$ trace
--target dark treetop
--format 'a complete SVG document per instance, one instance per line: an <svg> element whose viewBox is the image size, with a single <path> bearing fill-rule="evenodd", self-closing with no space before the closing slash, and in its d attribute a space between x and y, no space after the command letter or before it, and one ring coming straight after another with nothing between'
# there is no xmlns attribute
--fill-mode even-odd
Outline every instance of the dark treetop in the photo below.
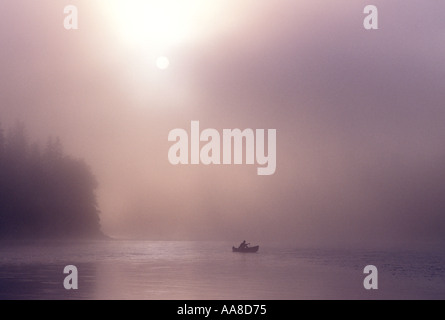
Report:
<svg viewBox="0 0 445 320"><path fill-rule="evenodd" d="M41 149L39 145L30 142L26 135L25 129L22 124L18 124L6 133L0 128L0 238L41 238L102 237L99 221L99 213L95 193L97 183L88 166L83 161L64 155L62 145L58 139L49 139L45 148Z"/></svg>

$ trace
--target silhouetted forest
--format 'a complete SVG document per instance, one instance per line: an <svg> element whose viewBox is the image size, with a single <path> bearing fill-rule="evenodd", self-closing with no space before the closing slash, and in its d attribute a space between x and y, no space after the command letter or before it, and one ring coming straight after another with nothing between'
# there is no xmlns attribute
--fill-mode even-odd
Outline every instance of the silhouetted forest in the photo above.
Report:
<svg viewBox="0 0 445 320"><path fill-rule="evenodd" d="M19 123L6 132L0 127L0 238L37 238L101 236L99 216L95 194L97 183L89 168L84 161L72 158L64 154L62 145L58 139L49 139L45 147L29 141L24 125Z"/></svg>

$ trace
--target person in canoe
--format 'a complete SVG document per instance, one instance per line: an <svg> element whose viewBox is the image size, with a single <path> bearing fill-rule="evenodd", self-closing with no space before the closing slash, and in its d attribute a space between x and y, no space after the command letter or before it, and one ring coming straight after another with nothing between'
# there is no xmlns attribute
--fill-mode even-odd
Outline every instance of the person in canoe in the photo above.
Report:
<svg viewBox="0 0 445 320"><path fill-rule="evenodd" d="M244 249L249 248L247 247L251 244L250 243L246 243L246 240L242 240L244 241L239 245L239 249Z"/></svg>

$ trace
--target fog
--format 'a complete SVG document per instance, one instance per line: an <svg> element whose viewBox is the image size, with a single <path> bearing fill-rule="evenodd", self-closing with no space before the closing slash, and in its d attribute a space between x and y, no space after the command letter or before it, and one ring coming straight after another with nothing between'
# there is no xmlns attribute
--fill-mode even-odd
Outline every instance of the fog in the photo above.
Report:
<svg viewBox="0 0 445 320"><path fill-rule="evenodd" d="M218 240L284 241L304 245L416 245L445 241L445 169L445 107L445 42L444 3L436 1L373 1L379 10L379 30L367 31L362 26L364 3L339 0L334 2L281 0L259 5L254 1L222 1L212 14L195 25L196 33L185 40L161 46L123 36L111 7L101 0L76 0L79 11L79 30L66 31L63 27L63 8L69 1L57 3L47 0L3 0L0 6L0 122L5 129L18 120L24 121L33 139L44 141L50 136L59 136L70 155L85 159L101 184L98 191L102 229L108 235L119 238ZM202 128L277 129L277 169L273 176L257 176L256 165L170 165L167 155L172 143L167 140L169 131L176 128L190 130L191 120L199 120ZM166 55L170 61L169 69L159 70L154 63L158 55Z"/></svg>

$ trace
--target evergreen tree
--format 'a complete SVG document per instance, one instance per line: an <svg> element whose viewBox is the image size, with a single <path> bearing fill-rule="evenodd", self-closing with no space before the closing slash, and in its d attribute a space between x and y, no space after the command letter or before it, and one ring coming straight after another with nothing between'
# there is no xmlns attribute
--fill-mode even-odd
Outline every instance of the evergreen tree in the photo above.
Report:
<svg viewBox="0 0 445 320"><path fill-rule="evenodd" d="M55 161L60 160L63 156L63 147L59 138L54 139L50 137L47 142L45 153L46 158L51 161Z"/></svg>
<svg viewBox="0 0 445 320"><path fill-rule="evenodd" d="M82 161L64 155L62 145L59 139L49 139L46 148L42 154L38 145L29 143L24 125L19 123L5 136L0 128L0 237L14 238L101 236L99 220L99 213L95 193L97 183L88 166Z"/></svg>
<svg viewBox="0 0 445 320"><path fill-rule="evenodd" d="M4 153L4 149L5 145L4 136L3 130L1 124L0 125L0 159L1 159Z"/></svg>

